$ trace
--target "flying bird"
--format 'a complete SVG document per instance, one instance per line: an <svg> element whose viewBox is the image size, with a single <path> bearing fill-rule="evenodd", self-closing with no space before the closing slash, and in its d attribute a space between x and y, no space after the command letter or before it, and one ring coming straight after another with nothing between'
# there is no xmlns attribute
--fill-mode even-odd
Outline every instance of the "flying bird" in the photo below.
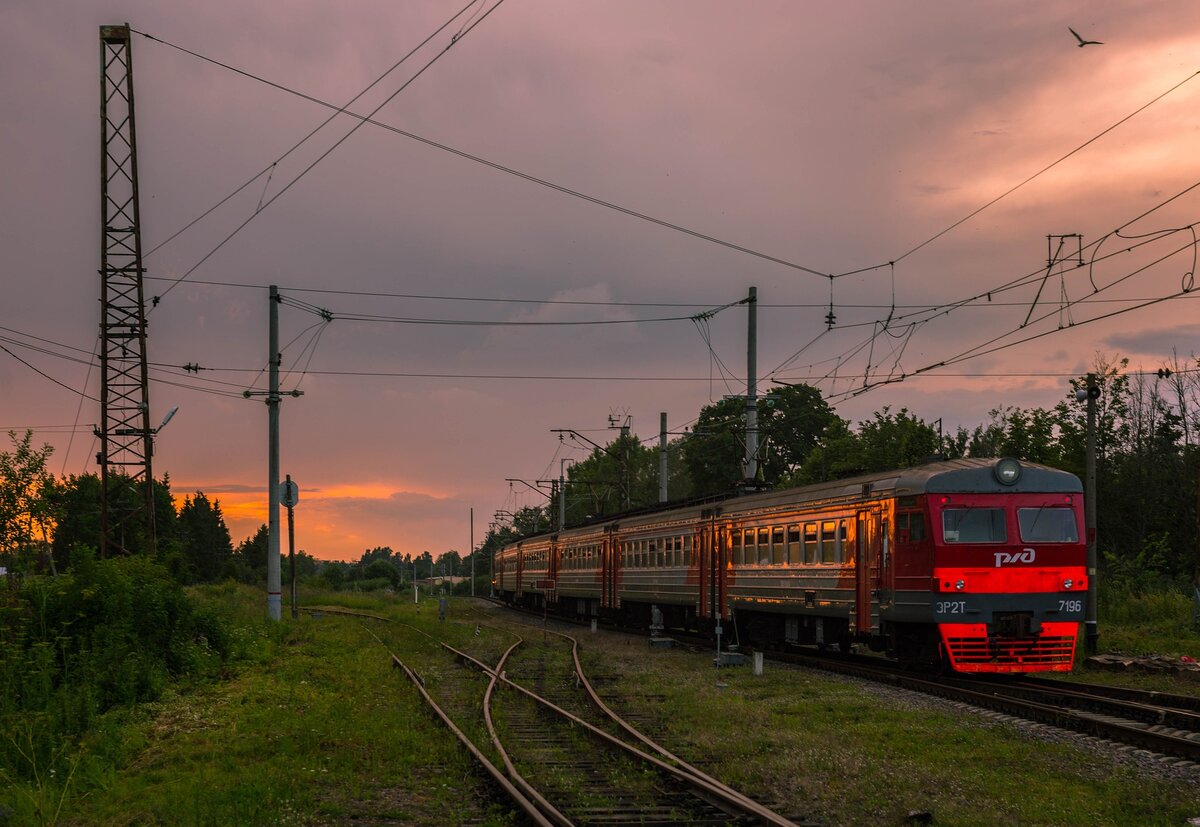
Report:
<svg viewBox="0 0 1200 827"><path fill-rule="evenodd" d="M1102 41L1086 40L1081 36L1072 28L1068 27L1069 30L1078 41L1078 47L1082 48L1087 45L1103 45Z"/></svg>

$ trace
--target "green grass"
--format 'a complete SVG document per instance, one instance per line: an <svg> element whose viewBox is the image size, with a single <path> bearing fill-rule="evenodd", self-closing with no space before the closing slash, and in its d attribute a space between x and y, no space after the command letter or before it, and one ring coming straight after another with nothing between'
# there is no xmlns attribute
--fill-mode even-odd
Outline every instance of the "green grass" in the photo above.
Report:
<svg viewBox="0 0 1200 827"><path fill-rule="evenodd" d="M1101 585L1098 606L1098 628L1101 651L1116 651L1136 655L1160 654L1175 657L1185 655L1200 660L1200 627L1192 622L1193 603L1190 596L1181 592L1158 592L1144 593Z"/></svg>
<svg viewBox="0 0 1200 827"><path fill-rule="evenodd" d="M636 653L621 645L590 653L589 661L611 671L613 654L622 658L622 685L628 708L661 716L670 723L663 744L752 796L771 801L784 814L842 825L902 824L909 811L931 812L937 825L1177 825L1200 813L1200 796L1194 786L1156 781L1125 765L1114 766L1072 745L1046 743L1019 729L923 702L915 708L857 684L803 672L769 668L758 678L744 668L713 670L710 655L655 651L647 657L642 644Z"/></svg>
<svg viewBox="0 0 1200 827"><path fill-rule="evenodd" d="M468 818L503 824L507 819L474 803L485 797L464 753L424 708L399 671L392 671L385 649L367 631L384 624L330 615L269 624L255 616L266 612L259 591L221 585L199 590L196 594L239 620L237 636L246 657L227 681L173 692L161 701L108 715L79 754L92 771L79 773L60 813L61 824L112 825L163 823L186 825L333 824L349 821L452 824ZM353 609L391 612L387 600L354 597ZM33 813L27 807L14 813L18 824Z"/></svg>
<svg viewBox="0 0 1200 827"><path fill-rule="evenodd" d="M82 742L61 744L63 771L22 785L0 784L0 824L30 824L127 825L162 823L192 825L391 823L452 824L470 819L485 823L507 823L502 811L475 804L487 794L463 751L428 710L371 633L436 682L447 661L423 631L492 660L515 638L537 636L537 629L505 622L500 611L475 607L467 598L452 598L447 622L438 623L436 601L413 605L411 594L302 592L302 603L338 606L393 618L392 624L332 615L292 619L285 604L283 623L268 623L262 591L229 584L191 589L191 595L230 622L232 658L219 680L172 686L159 701L106 712ZM901 824L909 811L931 811L936 825L1179 825L1200 814L1198 786L1158 780L1125 763L1114 764L1070 743L1049 743L1022 729L930 702L898 703L888 693L802 671L772 669L757 678L746 668L714 670L710 653L649 649L644 639L580 630L585 669L605 676L600 690L616 706L662 719L664 728L654 735L676 753L792 817L842 825ZM1128 596L1118 605L1110 596L1101 613L1102 649L1130 641L1125 650L1200 654L1200 638L1190 626L1190 600ZM1174 678L1088 673L1080 675L1180 691Z"/></svg>

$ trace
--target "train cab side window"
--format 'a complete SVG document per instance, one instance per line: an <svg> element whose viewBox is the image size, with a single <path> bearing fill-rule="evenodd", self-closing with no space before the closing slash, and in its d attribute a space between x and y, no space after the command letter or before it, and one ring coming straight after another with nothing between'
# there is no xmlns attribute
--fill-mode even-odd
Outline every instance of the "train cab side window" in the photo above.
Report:
<svg viewBox="0 0 1200 827"><path fill-rule="evenodd" d="M903 544L922 542L926 537L924 515L920 512L899 512L896 517L897 542Z"/></svg>
<svg viewBox="0 0 1200 827"><path fill-rule="evenodd" d="M771 531L771 562L777 565L786 563L787 559L786 548L784 542L784 527L774 527Z"/></svg>
<svg viewBox="0 0 1200 827"><path fill-rule="evenodd" d="M817 524L813 523L807 523L804 527L804 547L803 562L810 564L818 562L818 539Z"/></svg>
<svg viewBox="0 0 1200 827"><path fill-rule="evenodd" d="M791 565L795 565L802 562L802 550L800 540L800 525L790 525L787 529L787 562Z"/></svg>
<svg viewBox="0 0 1200 827"><path fill-rule="evenodd" d="M1007 538L1005 512L1003 508L974 507L954 507L944 509L942 513L943 527L943 539L945 543L996 543L1005 542Z"/></svg>

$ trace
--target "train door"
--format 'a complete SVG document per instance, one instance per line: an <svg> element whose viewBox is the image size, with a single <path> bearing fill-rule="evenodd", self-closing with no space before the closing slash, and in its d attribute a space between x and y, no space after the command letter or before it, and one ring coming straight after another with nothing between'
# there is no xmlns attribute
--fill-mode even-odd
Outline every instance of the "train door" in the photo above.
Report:
<svg viewBox="0 0 1200 827"><path fill-rule="evenodd" d="M704 510L702 514L703 521L697 534L696 541L698 545L698 576L697 615L702 618L713 618L716 614L715 608L720 605L717 592L718 572L717 566L715 510Z"/></svg>
<svg viewBox="0 0 1200 827"><path fill-rule="evenodd" d="M514 591L515 597L519 599L523 597L523 588L524 558L525 556L523 546L519 545L516 550L516 565Z"/></svg>
<svg viewBox="0 0 1200 827"><path fill-rule="evenodd" d="M618 605L617 592L617 572L620 560L620 552L618 538L615 532L611 528L606 530L605 536L602 544L601 577L601 608L616 609Z"/></svg>
<svg viewBox="0 0 1200 827"><path fill-rule="evenodd" d="M547 550L548 555L546 576L555 586L545 592L545 600L549 603L557 603L557 590L556 586L559 573L561 546L558 540L558 535L553 535Z"/></svg>
<svg viewBox="0 0 1200 827"><path fill-rule="evenodd" d="M856 599L855 624L858 633L878 632L877 621L873 620L873 605L879 593L881 573L880 565L881 531L881 517L879 511L858 511L856 525L855 552Z"/></svg>

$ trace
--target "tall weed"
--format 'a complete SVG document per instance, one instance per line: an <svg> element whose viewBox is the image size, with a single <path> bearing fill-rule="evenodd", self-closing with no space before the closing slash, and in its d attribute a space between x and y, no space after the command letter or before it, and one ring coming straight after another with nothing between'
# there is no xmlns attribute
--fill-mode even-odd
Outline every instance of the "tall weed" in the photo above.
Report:
<svg viewBox="0 0 1200 827"><path fill-rule="evenodd" d="M0 779L9 790L0 794L0 810L39 823L53 823L81 759L81 747L98 716L108 710L158 698L172 677L215 675L228 658L234 640L225 621L210 609L198 609L164 568L141 556L98 561L86 552L75 551L72 571L56 577L34 576L0 599Z"/></svg>

